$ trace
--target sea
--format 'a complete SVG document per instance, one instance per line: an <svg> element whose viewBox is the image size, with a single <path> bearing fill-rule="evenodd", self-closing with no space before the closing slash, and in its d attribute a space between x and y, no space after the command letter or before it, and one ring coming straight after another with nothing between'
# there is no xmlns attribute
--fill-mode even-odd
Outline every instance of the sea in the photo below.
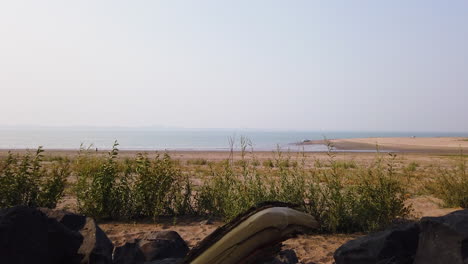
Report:
<svg viewBox="0 0 468 264"><path fill-rule="evenodd" d="M440 132L378 132L314 131L261 130L243 129L171 129L149 128L50 128L26 128L0 127L0 149L34 149L41 145L44 149L74 150L83 147L103 150L110 149L116 140L119 144L119 149L126 150L159 151L163 150L210 151L222 151L231 150L231 144L236 151L241 148L241 137L251 144L247 147L259 151L273 151L279 148L283 151L308 151L319 152L328 150L326 145L298 145L298 143L309 140L345 138L380 137L468 137L468 133Z"/></svg>

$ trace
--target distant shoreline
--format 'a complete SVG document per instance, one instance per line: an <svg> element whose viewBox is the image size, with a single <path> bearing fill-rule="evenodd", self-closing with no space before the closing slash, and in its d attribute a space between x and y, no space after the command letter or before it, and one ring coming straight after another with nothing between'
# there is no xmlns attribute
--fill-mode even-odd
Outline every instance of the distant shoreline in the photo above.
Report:
<svg viewBox="0 0 468 264"><path fill-rule="evenodd" d="M371 149L376 150L402 152L442 153L458 153L461 151L468 153L468 137L375 137L373 138L363 138L341 139L319 140L313 140L297 144L299 145L321 145L329 143L337 150L347 151L369 150Z"/></svg>
<svg viewBox="0 0 468 264"><path fill-rule="evenodd" d="M320 146L322 150L306 150L303 152L312 153L323 153L327 152L326 147L327 143L331 143L334 151L344 153L374 153L378 151L389 152L433 153L452 154L457 154L461 151L468 153L468 137L378 137L370 138L333 139L327 140L313 140L292 144L290 149L286 148L281 149L282 152L298 153L302 152L299 148L310 146ZM174 153L182 155L186 154L189 155L193 154L200 155L204 154L209 155L222 154L223 156L231 152L229 149L170 149L150 150L152 149L119 149L122 154L151 153ZM64 149L44 148L47 153L58 155L74 155L78 154L79 149ZM14 153L24 153L28 151L34 152L35 148L27 149L23 148L11 149L0 148L0 154L4 155L10 151ZM275 150L255 150L254 147L253 153L271 153ZM98 153L105 153L110 150L106 148L98 148ZM240 149L235 149L233 153L239 153ZM91 147L90 151L95 150ZM245 151L249 152L250 148Z"/></svg>

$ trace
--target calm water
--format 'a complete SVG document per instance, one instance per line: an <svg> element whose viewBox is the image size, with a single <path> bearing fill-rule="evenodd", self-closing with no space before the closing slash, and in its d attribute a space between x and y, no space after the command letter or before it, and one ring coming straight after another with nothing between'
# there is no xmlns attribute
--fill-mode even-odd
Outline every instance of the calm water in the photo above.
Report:
<svg viewBox="0 0 468 264"><path fill-rule="evenodd" d="M298 132L278 131L224 130L179 130L135 129L75 129L69 128L53 129L49 128L35 129L24 129L0 128L0 149L32 149L42 145L45 149L78 149L82 143L86 146L91 144L100 149L109 149L116 139L120 144L120 149L133 150L229 150L229 137L237 139L235 147L239 148L239 138L243 136L248 137L252 142L255 150L274 150L278 145L284 150L302 150L302 148L293 144L307 139L312 140L321 139L325 136L330 139L337 138L380 137L396 137L413 136L422 137L445 136L468 136L468 133L451 133L407 132L317 132L309 131ZM324 145L306 146L305 151L327 151Z"/></svg>

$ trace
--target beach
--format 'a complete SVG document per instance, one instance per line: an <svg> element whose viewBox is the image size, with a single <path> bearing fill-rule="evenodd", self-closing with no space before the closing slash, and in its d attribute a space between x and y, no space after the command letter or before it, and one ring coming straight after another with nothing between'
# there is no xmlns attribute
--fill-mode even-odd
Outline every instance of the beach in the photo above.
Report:
<svg viewBox="0 0 468 264"><path fill-rule="evenodd" d="M468 138L464 137L373 137L371 138L334 139L327 140L330 144L337 150L360 151L371 151L380 150L400 152L440 153L458 153L461 151L468 151ZM326 140L314 140L307 142L303 142L302 145L320 145L327 144Z"/></svg>
<svg viewBox="0 0 468 264"><path fill-rule="evenodd" d="M378 145L380 150L385 150L396 154L394 161L396 168L402 170L414 166L418 168L414 174L423 177L424 171L429 170L435 165L441 167L451 167L460 150L468 150L468 141L463 138L452 137L434 138L407 138L375 138L335 139L329 140L339 152L303 152L247 151L243 154L238 151L154 151L121 150L119 154L119 160L133 157L138 153L145 153L150 158L166 153L179 163L184 172L188 174L192 183L198 186L204 176L210 173L210 164L217 164L231 158L235 161L242 159L242 155L259 162L258 170L267 171L266 165L260 165L276 159L280 155L293 161L304 161L304 167L312 169L322 167L326 168L331 159L347 164L352 168L356 166L368 166L381 157L387 158L388 154L384 152L378 154L372 148ZM103 221L100 225L115 245L121 245L150 231L165 230L173 230L179 233L187 242L189 247L193 247L200 241L224 223L220 219L215 219L209 224L206 219L194 217L181 217L176 219L170 218L160 218L155 221L132 222L112 221ZM333 252L344 243L363 235L361 232L350 234L326 234L302 235L284 242L285 248L294 249L300 260L304 263L333 263ZM440 216L461 208L444 208L441 200L429 195L416 195L417 191L413 191L414 195L405 202L412 207L411 216L414 220L426 216ZM61 150L45 149L44 160L56 160L62 157L75 158L79 154L79 150ZM67 193L59 204L58 208L76 211L76 199ZM8 150L0 150L0 157L8 156ZM324 144L324 141L311 141L303 144ZM12 150L12 153L25 154L27 150ZM107 155L107 151L99 150L94 154L101 155Z"/></svg>

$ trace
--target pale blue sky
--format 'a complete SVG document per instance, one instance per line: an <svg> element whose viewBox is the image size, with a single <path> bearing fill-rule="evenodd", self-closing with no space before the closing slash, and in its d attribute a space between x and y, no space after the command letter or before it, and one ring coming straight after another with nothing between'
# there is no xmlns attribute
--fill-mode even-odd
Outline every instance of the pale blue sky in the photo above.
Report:
<svg viewBox="0 0 468 264"><path fill-rule="evenodd" d="M0 2L0 125L85 126L158 126L200 128L250 128L265 129L375 131L468 131L468 1L276 1L272 0L194 1L110 1L17 0Z"/></svg>

